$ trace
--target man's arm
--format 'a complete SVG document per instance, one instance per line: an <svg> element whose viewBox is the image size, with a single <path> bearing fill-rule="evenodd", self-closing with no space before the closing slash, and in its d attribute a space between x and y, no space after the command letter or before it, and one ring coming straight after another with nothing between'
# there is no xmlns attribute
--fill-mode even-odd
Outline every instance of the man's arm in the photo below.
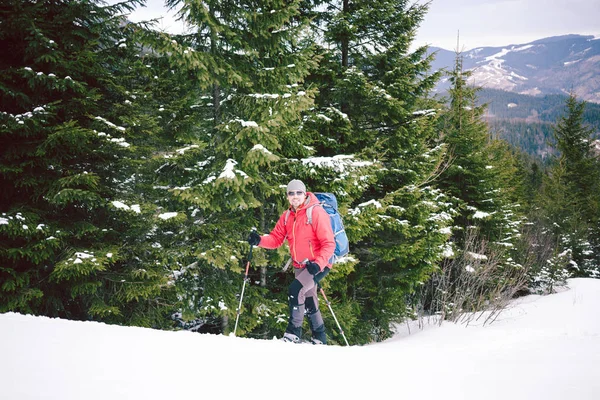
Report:
<svg viewBox="0 0 600 400"><path fill-rule="evenodd" d="M285 216L287 212L286 210L280 217L277 223L272 231L267 235L262 236L259 245L260 247L268 249L274 249L280 247L283 243L286 237Z"/></svg>

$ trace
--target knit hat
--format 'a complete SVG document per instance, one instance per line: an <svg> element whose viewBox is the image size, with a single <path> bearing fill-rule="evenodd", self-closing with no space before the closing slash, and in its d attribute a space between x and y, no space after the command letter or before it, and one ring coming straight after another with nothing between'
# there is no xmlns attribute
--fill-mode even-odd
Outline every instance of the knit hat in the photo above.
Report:
<svg viewBox="0 0 600 400"><path fill-rule="evenodd" d="M287 192L294 191L302 191L306 194L306 188L305 184L302 181L295 179L289 182L287 186Z"/></svg>

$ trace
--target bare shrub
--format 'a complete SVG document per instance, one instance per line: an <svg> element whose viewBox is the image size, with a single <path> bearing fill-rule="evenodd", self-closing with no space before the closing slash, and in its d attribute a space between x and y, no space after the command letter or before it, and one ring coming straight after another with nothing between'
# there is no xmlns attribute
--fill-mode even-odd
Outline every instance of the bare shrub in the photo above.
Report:
<svg viewBox="0 0 600 400"><path fill-rule="evenodd" d="M492 323L517 293L527 287L529 264L519 264L509 257L509 248L489 243L478 235L477 230L473 228L466 235L464 248L452 259L447 259L443 264L440 272L432 276L420 293L417 308L417 313L420 319L435 317L435 323L440 324L444 321L451 321L468 325L471 321L483 319L483 325Z"/></svg>

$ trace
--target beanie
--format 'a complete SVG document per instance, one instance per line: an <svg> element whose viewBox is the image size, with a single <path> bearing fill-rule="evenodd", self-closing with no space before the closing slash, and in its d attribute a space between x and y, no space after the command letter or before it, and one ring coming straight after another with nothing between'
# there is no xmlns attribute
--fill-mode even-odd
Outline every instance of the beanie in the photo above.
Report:
<svg viewBox="0 0 600 400"><path fill-rule="evenodd" d="M289 182L287 186L287 192L294 191L300 191L300 190L306 193L306 189L305 185L302 181L295 179Z"/></svg>

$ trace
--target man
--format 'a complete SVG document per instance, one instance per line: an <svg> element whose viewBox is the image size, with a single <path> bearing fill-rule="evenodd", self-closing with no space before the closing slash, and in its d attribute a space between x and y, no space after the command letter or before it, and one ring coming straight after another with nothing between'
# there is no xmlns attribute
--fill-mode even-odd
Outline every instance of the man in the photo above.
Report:
<svg viewBox="0 0 600 400"><path fill-rule="evenodd" d="M326 337L324 323L318 307L317 283L329 273L331 266L330 262L335 250L335 242L329 216L325 210L320 206L318 200L313 193L307 192L304 183L299 180L291 180L287 186L287 197L290 205L289 209L282 214L273 230L267 235L261 236L252 231L248 239L249 244L269 249L279 248L287 238L289 246L295 273L295 279L288 288L288 297L290 312L289 320L283 340L298 343L302 335L302 325L305 313L308 317L312 335L311 342L315 344L326 344ZM307 212L308 208L312 208L312 225L308 220Z"/></svg>

